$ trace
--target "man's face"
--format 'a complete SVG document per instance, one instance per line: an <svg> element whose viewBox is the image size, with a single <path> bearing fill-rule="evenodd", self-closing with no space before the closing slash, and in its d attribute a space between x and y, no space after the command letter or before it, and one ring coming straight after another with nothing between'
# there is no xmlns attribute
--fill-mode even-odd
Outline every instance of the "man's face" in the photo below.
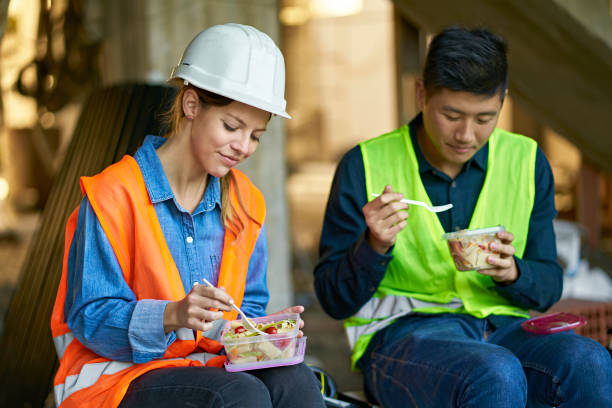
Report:
<svg viewBox="0 0 612 408"><path fill-rule="evenodd" d="M417 103L423 114L423 129L419 136L419 144L425 155L431 164L454 178L468 160L472 158L479 149L485 145L496 125L502 105L500 95L488 96L479 95L467 92L460 92L442 89L428 96L421 82L417 87Z"/></svg>

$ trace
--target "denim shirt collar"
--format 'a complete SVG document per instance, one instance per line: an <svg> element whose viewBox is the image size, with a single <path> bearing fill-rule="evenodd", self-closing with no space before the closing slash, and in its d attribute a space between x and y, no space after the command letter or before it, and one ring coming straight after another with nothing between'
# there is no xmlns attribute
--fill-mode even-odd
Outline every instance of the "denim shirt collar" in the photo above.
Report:
<svg viewBox="0 0 612 408"><path fill-rule="evenodd" d="M428 161L425 157L418 143L416 132L418 127L422 124L422 113L419 113L409 124L409 130L412 143L414 147L415 153L419 167L419 173L422 174L428 172L439 173ZM478 150L474 156L467 161L461 172L467 172L471 170L472 166L474 166L484 172L486 172L487 167L489 146L488 141L482 148Z"/></svg>
<svg viewBox="0 0 612 408"><path fill-rule="evenodd" d="M167 139L159 136L147 135L143 143L134 156L141 170L148 193L153 204L168 200L175 198L156 151L159 147L163 145ZM220 183L218 178L209 174L210 179L204 194L203 198L193 214L212 209L217 205L221 206L221 200Z"/></svg>

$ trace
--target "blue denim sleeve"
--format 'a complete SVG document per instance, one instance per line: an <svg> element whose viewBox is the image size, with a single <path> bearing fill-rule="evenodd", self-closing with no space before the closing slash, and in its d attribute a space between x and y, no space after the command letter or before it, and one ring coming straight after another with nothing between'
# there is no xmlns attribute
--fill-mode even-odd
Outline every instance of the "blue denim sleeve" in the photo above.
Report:
<svg viewBox="0 0 612 408"><path fill-rule="evenodd" d="M500 294L522 308L545 311L560 299L562 293L563 277L563 271L557 260L556 241L552 222L556 215L554 200L554 180L551 168L543 152L538 148L536 159L534 207L531 214L526 248L522 259L514 257L519 271L519 279L511 285L503 286L498 284L494 287Z"/></svg>
<svg viewBox="0 0 612 408"><path fill-rule="evenodd" d="M319 261L314 270L314 284L317 297L324 310L333 318L342 319L354 315L373 295L384 276L388 263L393 258L390 254L381 255L374 251L364 238L367 227L361 208L367 203L363 162L360 147L358 146L348 152L339 163L333 181L323 223L319 249Z"/></svg>
<svg viewBox="0 0 612 408"><path fill-rule="evenodd" d="M86 196L80 205L76 231L71 245L67 267L67 293L65 306L66 320L73 334L87 347L96 353L107 358L120 361L146 362L152 359L162 357L166 349L176 338L174 332L165 335L163 327L163 313L167 302L157 301L137 301L136 297L123 278L123 274L110 244Z"/></svg>
<svg viewBox="0 0 612 408"><path fill-rule="evenodd" d="M268 260L268 254L265 224L261 230L249 262L242 304L241 308L246 315L250 317L255 317L264 316L266 313L265 309L269 300L269 294L267 286L266 276Z"/></svg>

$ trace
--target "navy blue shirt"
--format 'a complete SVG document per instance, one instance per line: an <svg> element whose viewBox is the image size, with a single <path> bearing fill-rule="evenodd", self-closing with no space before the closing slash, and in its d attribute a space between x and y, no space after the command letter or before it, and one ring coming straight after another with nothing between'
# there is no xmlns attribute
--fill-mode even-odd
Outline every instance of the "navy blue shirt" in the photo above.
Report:
<svg viewBox="0 0 612 408"><path fill-rule="evenodd" d="M336 170L326 210L319 250L320 259L315 269L315 291L324 310L332 317L340 319L352 316L371 298L384 276L387 266L393 255L391 250L385 255L379 254L372 249L364 238L367 226L361 209L368 201L366 192L364 167L360 147L356 146L342 158ZM495 290L521 308L545 311L560 298L562 290L562 270L557 261L556 245L552 221L556 215L554 203L554 182L551 168L542 151L538 148L536 157L534 206L530 218L527 242L522 259L515 258L519 274L518 280L509 285L494 284ZM422 182L433 205L453 204L453 209L437 214L445 231L449 232L468 227L486 175L489 145L485 144L465 165L455 179L434 168L427 160L420 149L416 136L416 129L422 125L422 118L419 114L410 124L410 132L418 163ZM510 317L504 316L492 316L488 319L496 328L506 324Z"/></svg>

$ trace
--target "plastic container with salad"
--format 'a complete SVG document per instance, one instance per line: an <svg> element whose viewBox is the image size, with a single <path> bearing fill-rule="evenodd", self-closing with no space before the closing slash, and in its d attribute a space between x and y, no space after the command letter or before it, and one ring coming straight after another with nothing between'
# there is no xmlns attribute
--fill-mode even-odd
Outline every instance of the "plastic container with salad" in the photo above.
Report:
<svg viewBox="0 0 612 408"><path fill-rule="evenodd" d="M505 231L504 226L497 226L495 227L476 229L467 229L449 233L443 234L442 239L447 240L451 254L456 266L459 271L464 271L488 269L495 267L487 262L487 258L494 253L489 247L492 242L502 243L496 235L499 231Z"/></svg>
<svg viewBox="0 0 612 408"><path fill-rule="evenodd" d="M300 315L296 313L287 313L249 319L255 323L257 328L266 333L266 335L261 335L250 329L239 320L230 321L226 323L221 335L221 342L224 346L227 358L225 365L226 371L240 371L296 364L303 361L305 349L306 337L298 338Z"/></svg>

